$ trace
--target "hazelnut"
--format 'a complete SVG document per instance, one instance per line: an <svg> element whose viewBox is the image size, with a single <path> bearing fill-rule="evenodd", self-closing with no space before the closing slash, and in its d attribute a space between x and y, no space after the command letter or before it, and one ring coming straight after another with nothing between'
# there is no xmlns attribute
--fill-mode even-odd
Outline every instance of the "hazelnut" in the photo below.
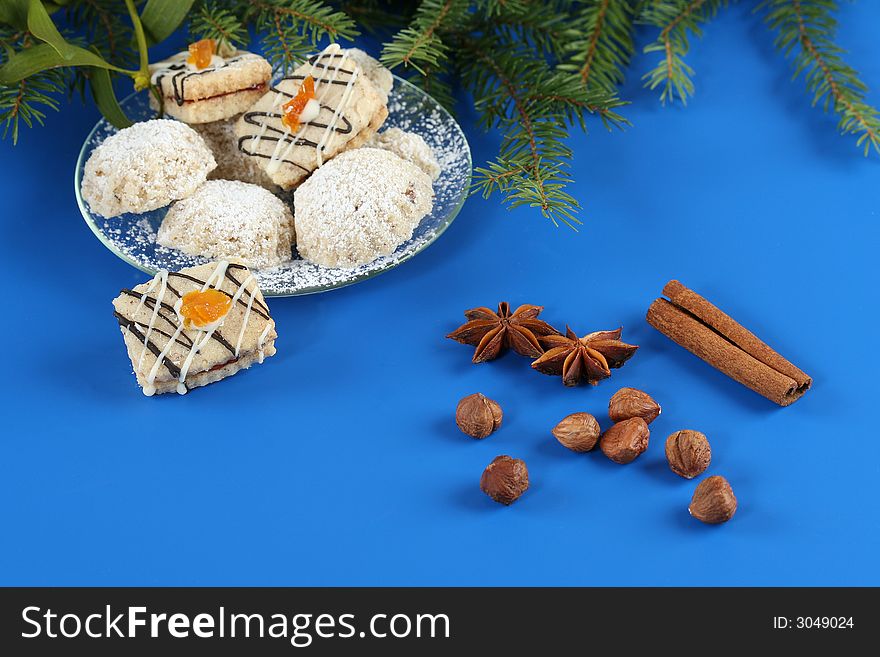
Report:
<svg viewBox="0 0 880 657"><path fill-rule="evenodd" d="M595 417L588 413L579 412L568 415L553 428L552 433L562 445L575 452L586 452L594 449L600 434L600 427Z"/></svg>
<svg viewBox="0 0 880 657"><path fill-rule="evenodd" d="M640 417L649 425L661 412L661 407L645 392L632 388L622 388L612 396L609 402L609 417L615 423L635 417Z"/></svg>
<svg viewBox="0 0 880 657"><path fill-rule="evenodd" d="M495 501L505 505L509 505L519 498L529 487L528 472L525 462L505 455L499 455L487 467L483 473L480 482L480 488Z"/></svg>
<svg viewBox="0 0 880 657"><path fill-rule="evenodd" d="M709 466L711 459L711 448L706 436L701 432L689 430L680 430L670 435L667 439L665 447L666 457L672 471L682 477L691 479L703 473Z"/></svg>
<svg viewBox="0 0 880 657"><path fill-rule="evenodd" d="M640 417L635 417L616 423L600 437L600 447L602 451L608 458L617 463L622 464L630 463L647 449L648 445L650 432L646 422Z"/></svg>
<svg viewBox="0 0 880 657"><path fill-rule="evenodd" d="M485 438L495 431L501 425L503 414L501 408L496 402L477 392L464 398L458 404L456 412L456 425L466 434L479 439Z"/></svg>
<svg viewBox="0 0 880 657"><path fill-rule="evenodd" d="M718 524L726 522L735 514L737 507L737 501L731 487L725 478L718 476L710 476L701 482L696 489L689 507L689 511L691 515L705 523Z"/></svg>

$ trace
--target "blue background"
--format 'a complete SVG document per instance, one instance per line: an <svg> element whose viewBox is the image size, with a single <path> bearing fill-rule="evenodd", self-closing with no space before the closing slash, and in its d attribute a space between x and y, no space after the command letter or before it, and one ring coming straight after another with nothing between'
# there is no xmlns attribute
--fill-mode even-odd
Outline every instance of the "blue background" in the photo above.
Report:
<svg viewBox="0 0 880 657"><path fill-rule="evenodd" d="M0 325L5 365L0 390L4 418L0 475L0 584L509 585L735 585L880 584L877 485L880 461L876 414L877 330L876 252L880 225L880 157L863 158L851 139L837 136L834 118L810 107L801 81L790 82L790 66L774 52L771 35L747 6L733 6L708 26L687 60L696 70L697 94L686 107L663 108L638 79L656 57L639 55L623 91L634 128L609 134L595 121L590 136L573 135L575 192L585 204L581 232L555 228L531 210L505 211L497 200L471 199L445 236L416 259L373 280L319 296L269 300L279 329L278 354L260 367L182 397L145 398L137 387L109 303L119 290L147 278L106 251L83 224L71 185L77 151L98 115L77 105L49 117L47 128L23 132L20 145L0 147L5 319ZM461 323L464 308L500 302L545 304L547 321L582 333L624 325L624 339L642 346L632 361L596 388L565 389L559 379L538 375L515 353L483 366L470 365L471 349L443 338ZM678 278L720 305L815 378L814 389L786 410L739 386L655 332L644 321L645 310L669 278ZM664 405L647 452L630 466L618 466L597 452L578 456L560 446L548 431L563 415L580 410L594 413L607 427L607 400L621 385L643 388ZM704 526L686 513L695 484L673 475L666 466L662 443L680 427L704 431L714 447L710 473L727 476L741 504L733 521L721 527ZM863 1L842 6L840 41L866 82L880 89L879 3ZM477 487L484 465L503 452L526 460L532 488L510 509L491 502ZM498 400L506 412L501 430L481 442L462 435L452 422L457 399L478 390ZM479 164L495 153L499 136L478 133L472 109L459 112Z"/></svg>

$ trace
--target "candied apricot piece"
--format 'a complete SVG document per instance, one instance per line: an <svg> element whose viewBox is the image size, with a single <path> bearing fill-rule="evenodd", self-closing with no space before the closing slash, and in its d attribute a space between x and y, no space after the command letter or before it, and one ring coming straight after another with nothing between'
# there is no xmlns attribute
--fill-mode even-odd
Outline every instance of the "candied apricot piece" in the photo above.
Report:
<svg viewBox="0 0 880 657"><path fill-rule="evenodd" d="M214 323L223 318L230 310L233 301L229 296L216 289L208 289L203 291L199 290L189 292L183 295L180 303L179 314L183 318L184 328L188 329L193 328L201 329Z"/></svg>
<svg viewBox="0 0 880 657"><path fill-rule="evenodd" d="M212 39L203 39L189 45L188 48L190 54L187 60L187 63L195 65L197 69L202 69L206 68L211 64L212 58L216 52L216 42Z"/></svg>
<svg viewBox="0 0 880 657"><path fill-rule="evenodd" d="M314 78L306 75L296 95L282 106L282 123L292 131L298 130L300 123L299 119L303 111L310 100L315 98L315 89Z"/></svg>

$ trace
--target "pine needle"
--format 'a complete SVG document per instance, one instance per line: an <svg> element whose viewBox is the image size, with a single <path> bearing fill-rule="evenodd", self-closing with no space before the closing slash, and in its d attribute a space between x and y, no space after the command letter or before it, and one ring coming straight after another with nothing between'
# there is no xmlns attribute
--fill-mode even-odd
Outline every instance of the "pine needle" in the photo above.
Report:
<svg viewBox="0 0 880 657"><path fill-rule="evenodd" d="M240 16L229 9L222 6L215 0L207 0L198 5L194 10L188 29L191 35L199 39L208 38L213 39L219 44L224 43L235 48L246 45L248 41L248 35L247 30Z"/></svg>
<svg viewBox="0 0 880 657"><path fill-rule="evenodd" d="M628 65L634 50L633 36L635 15L631 2L617 0L591 0L579 8L574 18L576 37L568 41L565 60L559 65L559 69L576 73L587 88L596 87L612 92L623 82L625 69Z"/></svg>
<svg viewBox="0 0 880 657"><path fill-rule="evenodd" d="M469 16L469 2L465 0L422 0L411 25L398 32L384 47L380 59L388 68L411 67L424 75L429 68L436 70L447 58L448 45L442 41L441 35L442 31L452 31L460 27Z"/></svg>
<svg viewBox="0 0 880 657"><path fill-rule="evenodd" d="M248 20L253 20L257 30L263 34L262 42L264 54L275 68L285 73L303 62L308 55L313 53L320 41L325 38L331 41L354 38L358 33L356 25L349 16L318 0L247 0L248 9L245 15Z"/></svg>
<svg viewBox="0 0 880 657"><path fill-rule="evenodd" d="M865 101L867 87L860 79L857 72L843 60L844 51L834 43L837 26L833 13L837 10L837 4L830 0L773 0L764 3L758 8L768 10L766 21L770 28L778 32L775 43L787 58L794 52L794 79L803 74L813 106L820 105L826 113L831 110L839 117L838 128L842 134L857 134L856 146L863 148L866 157L872 147L880 155L880 113Z"/></svg>
<svg viewBox="0 0 880 657"><path fill-rule="evenodd" d="M24 123L28 128L44 124L47 110L58 111L60 102L58 96L63 92L65 80L63 71L57 70L49 70L24 79L14 86L0 86L0 122L3 126L3 138L11 137L14 146L18 142L20 123Z"/></svg>
<svg viewBox="0 0 880 657"><path fill-rule="evenodd" d="M576 122L582 125L584 112L605 112L609 121L623 123L613 111L621 102L603 91L589 92L577 79L567 74L553 71L545 61L525 56L523 45L506 41L503 35L491 35L461 41L457 46L465 55L461 68L462 78L474 96L476 109L481 113L481 125L486 129L497 129L504 135L498 157L486 166L475 169L474 191L487 197L496 192L500 193L509 207L529 206L536 208L555 225L564 224L574 229L581 222L576 216L580 203L565 190L572 180L568 172L572 154L567 142L569 124ZM506 56L492 56L496 52Z"/></svg>
<svg viewBox="0 0 880 657"><path fill-rule="evenodd" d="M714 17L722 6L726 6L728 0L655 0L646 3L638 21L661 29L658 39L644 48L644 53L661 52L664 56L653 69L643 77L646 87L652 90L662 88L660 99L662 103L673 102L676 98L686 105L687 98L694 95L693 69L685 63L684 58L689 49L689 35L702 36L701 25Z"/></svg>

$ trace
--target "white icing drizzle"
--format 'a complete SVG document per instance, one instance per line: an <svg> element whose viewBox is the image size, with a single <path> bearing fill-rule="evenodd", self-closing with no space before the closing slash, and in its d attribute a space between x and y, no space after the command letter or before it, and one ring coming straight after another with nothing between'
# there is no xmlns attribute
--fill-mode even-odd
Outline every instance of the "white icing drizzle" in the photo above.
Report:
<svg viewBox="0 0 880 657"><path fill-rule="evenodd" d="M306 123L301 124L293 138L287 143L286 141L291 132L289 128L281 121L286 130L276 144L266 170L270 174L277 172L281 164L281 160L285 159L290 150L303 134L306 128ZM323 80L327 75L329 67L329 62L335 60L334 56L340 49L337 44L331 44L320 53L312 64L308 74L314 78L319 65L324 59L322 75L318 78ZM319 105L330 89L339 72L339 65L334 70L333 76L326 82L317 98ZM283 152L281 150L283 144L287 144ZM276 101L283 95L279 93ZM315 82L320 87L321 83ZM268 126L264 124L264 130ZM331 54L331 57L324 57Z"/></svg>
<svg viewBox="0 0 880 657"><path fill-rule="evenodd" d="M273 322L269 321L259 337L258 342L258 363L262 364L265 358L264 347L265 342L268 335L273 326Z"/></svg>
<svg viewBox="0 0 880 657"><path fill-rule="evenodd" d="M183 331L183 323L181 322L174 333L168 340L165 346L161 351L146 378L147 385L144 388L144 394L151 397L156 391L154 384L156 376L166 357L175 343L177 339ZM213 280L219 276L217 288L221 285L228 263L225 261L220 261L212 274L206 281L202 289L204 292L210 285ZM192 341L194 349L198 339ZM178 385L178 392L180 392L180 385Z"/></svg>
<svg viewBox="0 0 880 657"><path fill-rule="evenodd" d="M156 360L147 377L146 376L147 385L144 386L143 391L146 396L151 396L155 394L156 390L154 385L155 379L159 369L163 363L166 356L183 330L182 322L178 327L175 332L168 340L165 346L157 357Z"/></svg>
<svg viewBox="0 0 880 657"><path fill-rule="evenodd" d="M143 307L147 298L157 282L164 270L160 270L149 282L144 292L141 296L138 304L135 309L135 317Z"/></svg>
<svg viewBox="0 0 880 657"><path fill-rule="evenodd" d="M149 295L157 283L161 284L148 325L144 333L143 347L137 364L136 371L140 373L144 358L148 349L147 345L157 319L161 303L164 298L167 287L168 275L168 271L164 269L159 271L156 275L150 282L144 293L142 294L133 316L136 317L140 311Z"/></svg>
<svg viewBox="0 0 880 657"><path fill-rule="evenodd" d="M319 107L331 89L340 72L350 59L353 67L353 71L346 83L341 100L336 109L332 119L324 130L320 139L316 146L316 153L317 163L319 167L323 164L323 150L350 99L355 81L358 75L359 67L357 63L349 58L348 52L343 50L336 44L332 44L320 53L312 66L309 74L313 77L319 63L324 59L336 61L336 57L324 57L342 52L342 57L334 65L332 77L328 80L324 80L330 64L325 63L321 82L315 82L323 88L316 98ZM306 129L307 121L302 121L299 129L292 139L287 140L291 130L287 129L277 143L266 169L270 175L277 172L281 165ZM255 150L259 143L259 137L264 134L268 124L264 124L255 142ZM282 144L286 147L281 151Z"/></svg>
<svg viewBox="0 0 880 657"><path fill-rule="evenodd" d="M213 333L220 327L216 326L208 331L200 330L196 337L193 341L193 345L188 355L180 369L180 373L178 381L177 390L178 394L186 394L187 390L185 383L186 376L194 358L199 351L206 345L211 338ZM244 292L248 284L253 281L256 288L256 280L253 274L249 273L247 278L243 281L232 298L232 307L234 307ZM222 283L222 278L215 287L219 289ZM204 334L204 337L199 342L200 334ZM242 322L247 322L245 318ZM253 295L251 295L251 300L253 299ZM243 325L242 334L244 329Z"/></svg>
<svg viewBox="0 0 880 657"><path fill-rule="evenodd" d="M254 140L254 152L258 151L261 139L264 137L268 129L268 121L264 121ZM334 44L330 44L318 55L316 60L311 66L310 73L313 77L317 69L317 65L325 54L329 53L334 46L338 49L338 45ZM285 101L286 95L279 91L276 91L271 110L276 111ZM286 129L282 139L286 137L289 133L289 129ZM300 132L295 136L298 137L305 126L301 126ZM325 62L324 67L325 75L328 67ZM279 141L275 149L277 153Z"/></svg>
<svg viewBox="0 0 880 657"><path fill-rule="evenodd" d="M351 62L354 64L351 75L348 80L340 102L337 107L331 120L325 129L321 139L316 146L317 163L319 167L323 165L323 150L327 142L331 136L341 115L344 108L346 108L351 96L354 83L357 78L359 71L358 64ZM341 59L344 63L345 56Z"/></svg>
<svg viewBox="0 0 880 657"><path fill-rule="evenodd" d="M246 329L248 325L250 315L257 290L257 284L256 280L253 276L249 276L242 284L241 288L244 289L249 281L254 280L254 287L249 296L245 314L242 321L242 325L236 342L234 353L235 357L239 357L241 343Z"/></svg>
<svg viewBox="0 0 880 657"><path fill-rule="evenodd" d="M214 333L222 326L223 322L219 321L207 327L197 329L188 353L180 368L176 390L177 394L186 394L188 390L185 381L194 359L212 338ZM238 359L243 338L249 324L258 291L258 280L249 271L247 276L241 283L231 299L231 308L235 308L242 296L251 284L248 301L234 349L234 356ZM146 350L150 334L158 317L158 309L161 305L168 287L168 270L161 270L149 283L142 294L135 315L141 310L150 292L160 286L147 330L138 366L139 372ZM155 380L160 368L179 337L184 331L184 324L181 320L174 333L157 356L155 362L147 375L143 391L147 397L156 394ZM218 290L222 289L229 263L221 260L201 288L202 293L212 287ZM274 324L270 319L258 339L258 362L262 363L265 357L264 346L266 339Z"/></svg>
<svg viewBox="0 0 880 657"><path fill-rule="evenodd" d="M228 261L224 260L219 260L214 271L206 280L200 291L204 292L210 287L213 280L217 278L217 285L213 286L217 289L221 286L229 265Z"/></svg>
<svg viewBox="0 0 880 657"><path fill-rule="evenodd" d="M208 66L200 69L194 64L187 62L190 55L188 51L178 53L165 61L157 64L151 76L151 84L156 87L160 77L172 74L189 73L203 73L221 68L226 65L227 60L216 54L212 55L211 60ZM173 68L183 63L186 67L182 69Z"/></svg>
<svg viewBox="0 0 880 657"><path fill-rule="evenodd" d="M191 348L181 367L176 390L178 394L186 394L187 390L185 383L186 376L194 358L210 339L220 324L216 324L209 330L199 329L193 339ZM216 284L212 287L219 290L222 286L229 263L225 260L220 260L211 276L206 279L201 291L205 292L216 278ZM245 285L244 282L232 299L231 307L234 307ZM179 325L183 328L183 322Z"/></svg>

